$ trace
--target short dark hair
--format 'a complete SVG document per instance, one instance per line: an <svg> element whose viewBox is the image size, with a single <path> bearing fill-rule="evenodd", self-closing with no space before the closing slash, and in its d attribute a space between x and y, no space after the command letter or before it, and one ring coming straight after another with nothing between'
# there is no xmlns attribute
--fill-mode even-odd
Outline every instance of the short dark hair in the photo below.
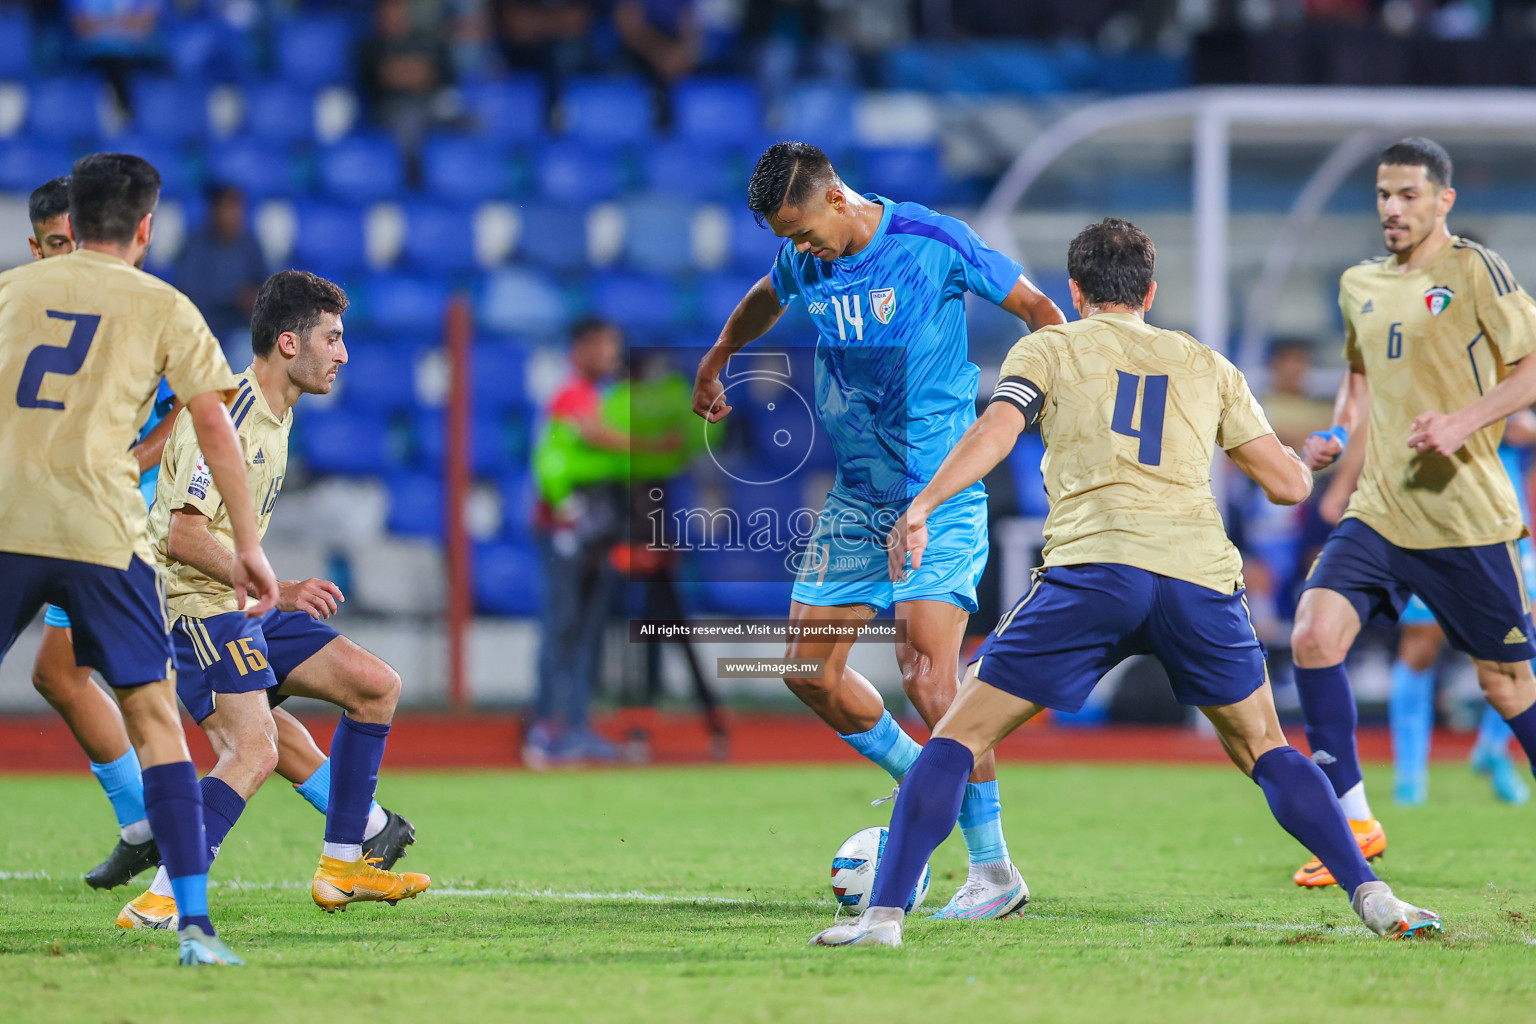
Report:
<svg viewBox="0 0 1536 1024"><path fill-rule="evenodd" d="M572 345L580 344L592 336L600 332L610 330L618 330L617 325L608 319L593 315L579 317L570 328L569 336Z"/></svg>
<svg viewBox="0 0 1536 1024"><path fill-rule="evenodd" d="M758 160L748 184L748 206L761 226L767 217L785 206L798 208L811 197L818 187L823 187L838 179L837 173L826 153L814 144L788 140L771 145Z"/></svg>
<svg viewBox="0 0 1536 1024"><path fill-rule="evenodd" d="M80 242L131 243L136 228L145 215L153 211L158 201L162 179L155 167L140 157L118 153L95 153L75 161L69 181L69 203L74 234Z"/></svg>
<svg viewBox="0 0 1536 1024"><path fill-rule="evenodd" d="M69 213L69 176L62 176L51 180L38 187L30 194L28 209L29 220L35 231L40 229L43 224L62 214Z"/></svg>
<svg viewBox="0 0 1536 1024"><path fill-rule="evenodd" d="M1083 229L1069 245L1067 259L1068 276L1077 282L1087 302L1094 305L1108 303L1135 307L1143 304L1153 281L1156 251L1151 239L1130 221L1110 217Z"/></svg>
<svg viewBox="0 0 1536 1024"><path fill-rule="evenodd" d="M1453 166L1449 153L1438 143L1425 137L1409 137L1392 144L1381 152L1377 165L1419 166L1424 168L1428 179L1439 189L1451 186Z"/></svg>
<svg viewBox="0 0 1536 1024"><path fill-rule="evenodd" d="M293 333L303 339L307 338L325 313L343 314L350 304L343 289L332 282L306 271L285 269L269 277L258 290L252 314L252 350L255 355L265 357L270 355L281 333Z"/></svg>
<svg viewBox="0 0 1536 1024"><path fill-rule="evenodd" d="M206 201L211 208L229 196L243 200L243 194L239 188L227 182L221 181L211 181L205 185L204 193Z"/></svg>

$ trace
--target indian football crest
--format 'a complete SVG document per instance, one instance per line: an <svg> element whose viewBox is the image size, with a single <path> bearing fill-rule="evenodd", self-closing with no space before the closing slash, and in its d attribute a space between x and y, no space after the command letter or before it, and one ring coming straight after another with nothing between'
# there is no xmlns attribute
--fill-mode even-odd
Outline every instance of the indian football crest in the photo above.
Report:
<svg viewBox="0 0 1536 1024"><path fill-rule="evenodd" d="M1427 290L1425 294L1425 301L1428 309L1432 316L1438 317L1450 303L1454 297L1454 293L1450 288L1442 286L1436 286Z"/></svg>
<svg viewBox="0 0 1536 1024"><path fill-rule="evenodd" d="M895 288L890 288L873 289L869 293L871 311L877 320L882 324L889 324L894 312L896 301Z"/></svg>

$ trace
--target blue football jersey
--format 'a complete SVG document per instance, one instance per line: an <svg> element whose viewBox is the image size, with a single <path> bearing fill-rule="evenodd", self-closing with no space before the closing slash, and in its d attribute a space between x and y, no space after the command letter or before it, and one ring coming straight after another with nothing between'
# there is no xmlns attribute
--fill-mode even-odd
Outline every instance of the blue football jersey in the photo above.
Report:
<svg viewBox="0 0 1536 1024"><path fill-rule="evenodd" d="M979 370L969 359L964 294L970 292L998 304L1006 298L1023 270L1015 261L987 246L967 224L914 203L898 203L870 193L884 208L877 232L860 252L830 261L799 253L786 240L769 276L782 306L799 297L819 329L814 378L815 403L837 459L836 489L869 502L905 501L921 490L974 419Z"/></svg>
<svg viewBox="0 0 1536 1024"><path fill-rule="evenodd" d="M162 378L149 414L135 442L140 444L156 426L164 419L174 404L175 396L167 380ZM157 463L141 474L140 487L146 506L152 505L159 471L159 464Z"/></svg>

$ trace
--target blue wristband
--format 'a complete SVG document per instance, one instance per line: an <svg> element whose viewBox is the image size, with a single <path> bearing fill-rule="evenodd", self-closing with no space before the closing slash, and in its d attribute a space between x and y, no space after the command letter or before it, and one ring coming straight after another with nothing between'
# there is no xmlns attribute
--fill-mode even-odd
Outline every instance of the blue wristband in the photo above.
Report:
<svg viewBox="0 0 1536 1024"><path fill-rule="evenodd" d="M1309 436L1316 437L1329 438L1338 440L1342 446L1347 446L1349 434L1346 428L1341 425L1335 425L1330 430L1326 431L1315 432Z"/></svg>

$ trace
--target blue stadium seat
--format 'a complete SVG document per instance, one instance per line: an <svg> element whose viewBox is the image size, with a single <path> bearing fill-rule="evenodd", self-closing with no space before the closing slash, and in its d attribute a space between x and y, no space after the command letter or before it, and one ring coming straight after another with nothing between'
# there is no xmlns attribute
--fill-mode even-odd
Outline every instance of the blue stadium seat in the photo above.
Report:
<svg viewBox="0 0 1536 1024"><path fill-rule="evenodd" d="M570 271L584 269L588 263L587 210L581 207L541 204L531 204L520 208L521 225L516 249L519 258L529 263L559 271Z"/></svg>
<svg viewBox="0 0 1536 1024"><path fill-rule="evenodd" d="M338 375L341 386L341 403L344 408L387 413L410 412L417 407L415 380L415 354L409 346L391 343L371 344L349 339L348 349L349 359Z"/></svg>
<svg viewBox="0 0 1536 1024"><path fill-rule="evenodd" d="M248 77L255 69L255 45L250 33L242 31L218 19L184 19L179 17L162 28L162 41L174 78L190 81L237 81Z"/></svg>
<svg viewBox="0 0 1536 1024"><path fill-rule="evenodd" d="M354 80L353 59L355 48L352 26L342 17L295 18L278 24L273 49L277 66L277 77L283 80L310 86L350 82Z"/></svg>
<svg viewBox="0 0 1536 1024"><path fill-rule="evenodd" d="M362 204L393 198L404 189L404 162L399 149L392 137L382 134L364 133L348 137L322 150L318 160L319 180L324 191L336 200Z"/></svg>
<svg viewBox="0 0 1536 1024"><path fill-rule="evenodd" d="M471 440L471 469L478 476L496 477L526 463L526 451L515 450L504 419L492 411L476 409L472 415L470 426ZM446 420L443 409L425 409L419 411L414 420L417 451L420 464L435 471L443 466L447 451Z"/></svg>
<svg viewBox="0 0 1536 1024"><path fill-rule="evenodd" d="M139 78L132 85L134 108L133 128L141 135L179 142L188 142L206 138L209 132L208 89L199 83L163 78Z"/></svg>
<svg viewBox="0 0 1536 1024"><path fill-rule="evenodd" d="M700 315L705 328L721 328L739 302L755 284L761 275L755 276L747 274L722 274L709 275L701 279L699 294Z"/></svg>
<svg viewBox="0 0 1536 1024"><path fill-rule="evenodd" d="M437 200L452 204L463 204L508 198L514 191L513 169L509 154L503 145L497 142L462 136L444 136L431 138L424 145L421 154L423 181L426 193Z"/></svg>
<svg viewBox="0 0 1536 1024"><path fill-rule="evenodd" d="M290 261L294 265L328 277L341 276L363 269L366 265L365 238L365 216L362 208L321 201L302 201L295 204L296 233Z"/></svg>
<svg viewBox="0 0 1536 1024"><path fill-rule="evenodd" d="M673 140L646 147L639 155L642 178L647 192L659 195L688 198L693 201L710 201L741 202L745 194L745 180L735 162L726 151L705 141L679 141Z"/></svg>
<svg viewBox="0 0 1536 1024"><path fill-rule="evenodd" d="M519 76L499 81L474 84L464 88L464 104L475 121L477 134L494 141L505 143L524 143L537 141L544 136L546 109L544 89L536 78Z"/></svg>
<svg viewBox="0 0 1536 1024"><path fill-rule="evenodd" d="M161 194L168 198L183 198L200 193L202 181L179 144L163 137L146 137L136 133L116 137L111 142L113 151L136 155L150 162L161 175Z"/></svg>
<svg viewBox="0 0 1536 1024"><path fill-rule="evenodd" d="M526 540L531 537L536 504L538 496L536 483L527 469L519 469L502 477L499 487L502 504L502 537L509 539Z"/></svg>
<svg viewBox="0 0 1536 1024"><path fill-rule="evenodd" d="M743 204L730 208L730 249L732 265L748 273L767 274L785 240L777 236L767 227L757 223L751 211L747 210Z"/></svg>
<svg viewBox="0 0 1536 1024"><path fill-rule="evenodd" d="M677 274L693 268L691 225L693 216L697 211L697 204L678 199L657 198L633 201L625 206L626 227L622 259L628 266L638 271Z"/></svg>
<svg viewBox="0 0 1536 1024"><path fill-rule="evenodd" d="M567 136L590 144L607 147L644 143L653 138L654 110L651 91L641 79L627 77L576 79L566 86L562 98L563 122Z"/></svg>
<svg viewBox="0 0 1536 1024"><path fill-rule="evenodd" d="M23 10L0 10L0 78L11 79L24 79L30 77L33 63L32 55L33 37L30 18Z"/></svg>
<svg viewBox="0 0 1536 1024"><path fill-rule="evenodd" d="M805 84L795 88L784 102L780 127L784 138L815 139L835 139L847 136L851 131L853 115L857 102L857 92L845 86L822 84Z"/></svg>
<svg viewBox="0 0 1536 1024"><path fill-rule="evenodd" d="M527 351L519 346L476 345L472 354L473 396L473 409L503 415L509 410L526 410L528 403L526 380Z"/></svg>
<svg viewBox="0 0 1536 1024"><path fill-rule="evenodd" d="M441 330L450 293L448 285L440 280L405 274L382 273L371 276L362 287L365 303L362 320L384 332L421 332Z"/></svg>
<svg viewBox="0 0 1536 1024"><path fill-rule="evenodd" d="M542 565L536 549L527 544L484 543L475 545L472 576L476 609L484 613L519 616L538 616L543 606L544 590Z"/></svg>
<svg viewBox="0 0 1536 1024"><path fill-rule="evenodd" d="M312 89L284 80L269 80L250 84L245 91L245 131L253 137L288 144L312 141L315 136L315 97Z"/></svg>
<svg viewBox="0 0 1536 1024"><path fill-rule="evenodd" d="M22 138L5 140L0 146L0 190L26 194L45 182L53 178L69 174L72 164L68 149L60 142Z"/></svg>
<svg viewBox="0 0 1536 1024"><path fill-rule="evenodd" d="M243 137L210 146L208 161L208 172L211 179L236 186L243 190L252 201L276 196L288 196L300 191L299 169L287 147L258 139Z"/></svg>
<svg viewBox="0 0 1536 1024"><path fill-rule="evenodd" d="M676 284L670 278L621 272L605 272L592 275L588 282L588 291L591 308L595 314L618 324L626 330L647 337L678 326L680 319L676 301Z"/></svg>
<svg viewBox="0 0 1536 1024"><path fill-rule="evenodd" d="M763 116L762 101L753 82L749 79L700 77L684 81L677 86L673 95L674 131L679 138L719 144L753 144L762 134Z"/></svg>
<svg viewBox="0 0 1536 1024"><path fill-rule="evenodd" d="M388 498L387 528L391 534L409 536L443 538L445 531L443 481L439 475L422 472L403 472L389 475L385 481Z"/></svg>
<svg viewBox="0 0 1536 1024"><path fill-rule="evenodd" d="M947 196L948 180L944 173L937 148L933 146L871 148L860 151L860 186L899 201L910 201L929 204L943 202Z"/></svg>
<svg viewBox="0 0 1536 1024"><path fill-rule="evenodd" d="M55 139L97 139L103 131L99 113L106 94L100 81L88 75L75 77L35 80L28 88L27 123L29 132L36 137Z"/></svg>
<svg viewBox="0 0 1536 1024"><path fill-rule="evenodd" d="M299 432L302 454L311 472L350 475L379 475L390 467L389 427L383 415L352 410L319 409L310 411L302 418L302 428Z"/></svg>
<svg viewBox="0 0 1536 1024"><path fill-rule="evenodd" d="M614 153L573 142L556 142L540 148L535 157L535 173L541 194L552 201L576 204L585 204L610 199L619 192L623 184L622 168Z"/></svg>
<svg viewBox="0 0 1536 1024"><path fill-rule="evenodd" d="M478 319L485 326L494 331L535 336L549 336L563 331L570 317L565 298L557 285L544 273L526 268L507 267L488 276L483 287L478 305Z"/></svg>
<svg viewBox="0 0 1536 1024"><path fill-rule="evenodd" d="M789 607L792 585L781 554L770 552L725 552L711 554L702 587L703 603L709 611L742 615L784 615Z"/></svg>
<svg viewBox="0 0 1536 1024"><path fill-rule="evenodd" d="M420 271L452 274L471 271L477 267L473 235L474 209L469 207L457 207L415 201L405 204L406 231L402 256L408 265Z"/></svg>

